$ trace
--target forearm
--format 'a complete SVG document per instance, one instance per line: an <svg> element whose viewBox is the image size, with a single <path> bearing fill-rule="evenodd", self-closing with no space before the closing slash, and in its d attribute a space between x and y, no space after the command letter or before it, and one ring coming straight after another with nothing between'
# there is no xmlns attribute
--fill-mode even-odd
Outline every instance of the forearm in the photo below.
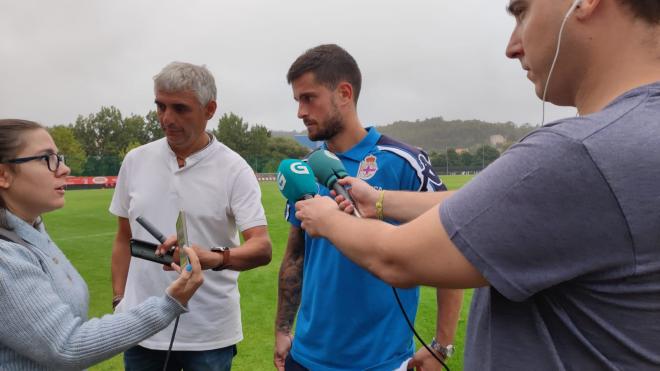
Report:
<svg viewBox="0 0 660 371"><path fill-rule="evenodd" d="M392 235L397 227L393 225L372 219L358 219L342 212L334 211L326 215L320 231L321 235L329 239L347 258L366 269L385 281L397 287L412 286L403 284L397 279L394 270L398 269L396 259L393 254L387 237Z"/></svg>
<svg viewBox="0 0 660 371"><path fill-rule="evenodd" d="M59 357L72 362L81 367L88 367L122 352L165 328L179 315L185 312L185 308L172 298L165 295L161 297L152 297L127 312L105 316L99 319L92 319L84 323L74 332L68 340L69 345L62 349ZM73 344L80 345L77 349Z"/></svg>
<svg viewBox="0 0 660 371"><path fill-rule="evenodd" d="M76 369L88 367L122 352L163 329L186 309L170 297L164 296L162 297L151 297L138 306L125 313L107 315L101 318L95 318L83 323L65 338L53 339L54 345L48 355L45 364L66 366ZM68 322L60 322L63 328L77 322L74 318L70 318Z"/></svg>
<svg viewBox="0 0 660 371"><path fill-rule="evenodd" d="M71 292L76 296L64 295L55 289L64 285L53 284L53 277L45 272L41 265L15 259L9 268L2 273L4 283L0 289L0 311L3 324L0 328L0 336L3 340L3 345L38 363L54 369L81 369L117 354L144 339L165 328L176 316L186 310L181 305L171 298L164 296L150 298L144 303L126 313L110 315L85 321L73 306L79 307L87 298L79 288L85 285L80 281L74 280L73 285L80 285Z"/></svg>
<svg viewBox="0 0 660 371"><path fill-rule="evenodd" d="M231 260L229 269L237 271L244 271L268 264L271 260L272 252L270 239L258 237L250 239L243 244L237 247L231 249Z"/></svg>
<svg viewBox="0 0 660 371"><path fill-rule="evenodd" d="M348 258L386 282L396 287L410 287L419 284L438 287L455 288L480 287L488 284L484 278L453 244L443 227L438 216L438 207L434 207L411 222L396 226L370 219L358 219L337 210L324 210L322 214L317 214L305 221L305 210L299 210L295 215L303 221L303 229L309 222L314 234L328 238ZM327 201L318 198L307 203L301 202L299 207L313 209L315 204L320 206Z"/></svg>
<svg viewBox="0 0 660 371"><path fill-rule="evenodd" d="M125 288L131 257L129 243L130 238L123 235L118 232L113 243L111 262L111 275L113 296L123 296Z"/></svg>
<svg viewBox="0 0 660 371"><path fill-rule="evenodd" d="M292 228L289 237L288 246L282 261L279 273L277 310L275 324L275 331L289 334L292 329L296 314L300 305L301 297L303 273L304 253L304 236L302 231L297 228Z"/></svg>
<svg viewBox="0 0 660 371"><path fill-rule="evenodd" d="M433 207L439 204L452 195L454 191L438 192L420 192L398 191L384 191L382 203L384 217L402 222L407 222L419 216Z"/></svg>
<svg viewBox="0 0 660 371"><path fill-rule="evenodd" d="M449 344L453 344L460 315L463 298L463 289L437 289L436 293L437 311L436 334L436 339L438 343L444 346Z"/></svg>
<svg viewBox="0 0 660 371"><path fill-rule="evenodd" d="M124 294L130 260L130 256L119 256L119 254L112 254L112 267L111 271L112 283L113 296L123 296Z"/></svg>
<svg viewBox="0 0 660 371"><path fill-rule="evenodd" d="M278 294L277 309L275 325L275 332L291 333L296 315L300 304L302 285L302 269L299 270L295 269L280 270L278 282Z"/></svg>
<svg viewBox="0 0 660 371"><path fill-rule="evenodd" d="M272 255L272 244L266 226L258 226L249 229L243 232L244 242L242 245L230 249L230 265L229 269L237 271L243 271L266 265L271 261ZM215 266L219 265L222 259Z"/></svg>

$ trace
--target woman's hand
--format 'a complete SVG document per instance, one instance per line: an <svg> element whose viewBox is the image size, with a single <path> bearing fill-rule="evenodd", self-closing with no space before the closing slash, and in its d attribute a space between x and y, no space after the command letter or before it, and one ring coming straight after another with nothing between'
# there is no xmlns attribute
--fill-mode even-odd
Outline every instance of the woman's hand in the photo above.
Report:
<svg viewBox="0 0 660 371"><path fill-rule="evenodd" d="M184 247L184 252L187 254L189 263L184 267L180 267L175 263L171 263L171 268L180 274L178 278L170 284L170 285L165 291L181 304L185 306L196 291L202 284L204 279L203 278L202 271L198 256L192 248Z"/></svg>

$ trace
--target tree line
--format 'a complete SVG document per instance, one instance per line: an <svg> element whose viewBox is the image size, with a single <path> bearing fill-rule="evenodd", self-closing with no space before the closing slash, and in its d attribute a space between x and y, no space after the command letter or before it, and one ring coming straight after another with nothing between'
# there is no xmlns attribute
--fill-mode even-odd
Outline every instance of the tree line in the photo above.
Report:
<svg viewBox="0 0 660 371"><path fill-rule="evenodd" d="M156 111L151 111L144 116L133 114L125 117L115 106L101 108L98 112L84 116L80 115L72 124L52 126L49 130L74 175L86 176L117 175L124 157L131 149L163 137ZM477 121L444 121L441 117L414 122L398 122L377 128L383 133L428 151L433 166L439 173L480 170L495 160L512 143L535 128L528 125L517 127L511 123L493 124ZM218 120L213 132L217 139L242 156L257 173L273 173L283 158L302 158L310 151L292 138L297 132L272 132L262 125L251 125L235 113L225 113ZM486 144L490 135L502 135L506 140L494 146Z"/></svg>
<svg viewBox="0 0 660 371"><path fill-rule="evenodd" d="M124 156L132 149L164 136L155 111L151 111L145 116L137 115L123 116L118 108L111 106L101 108L99 112L93 113L86 116L79 115L74 123L54 126L48 129L71 170L72 175L85 176L117 175ZM250 125L234 113L224 114L218 121L216 128L212 130L217 139L241 155L248 162L255 172L275 172L280 161L285 158L300 158L310 151L291 138L281 137L273 137L270 130L261 125Z"/></svg>

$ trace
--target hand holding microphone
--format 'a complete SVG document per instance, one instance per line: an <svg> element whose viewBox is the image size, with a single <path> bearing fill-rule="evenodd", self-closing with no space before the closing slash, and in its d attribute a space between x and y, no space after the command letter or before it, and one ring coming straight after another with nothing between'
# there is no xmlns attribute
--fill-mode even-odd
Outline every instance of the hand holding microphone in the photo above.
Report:
<svg viewBox="0 0 660 371"><path fill-rule="evenodd" d="M292 203L295 203L296 211L296 217L302 222L301 227L307 231L311 236L318 236L317 226L325 224L323 215L327 215L326 208L328 207L336 211L338 209L336 203L328 197L315 197L318 193L318 186L312 170L308 164L300 160L288 159L284 159L280 164L278 168L277 179L279 189L286 199ZM299 212L304 208L307 212Z"/></svg>
<svg viewBox="0 0 660 371"><path fill-rule="evenodd" d="M363 180L358 178L348 176L337 181L339 184L350 190L350 194L352 197L352 201L346 199L341 195L331 191L341 210L345 211L347 213L352 214L356 206L359 208L361 215L365 218L377 218L376 204L380 200L382 205L382 201L381 196L382 190L378 190Z"/></svg>
<svg viewBox="0 0 660 371"><path fill-rule="evenodd" d="M348 200L353 206L353 215L361 218L362 217L353 199L345 187L337 180L347 177L348 174L340 160L331 152L321 149L311 154L308 160L310 166L319 183L323 184L328 188L334 191L338 196L342 196L344 200Z"/></svg>
<svg viewBox="0 0 660 371"><path fill-rule="evenodd" d="M354 220L354 218L339 210L337 203L329 197L316 196L313 198L299 201L295 203L296 211L295 217L301 221L301 228L305 230L311 237L326 236L328 231L333 225L336 217L345 217Z"/></svg>

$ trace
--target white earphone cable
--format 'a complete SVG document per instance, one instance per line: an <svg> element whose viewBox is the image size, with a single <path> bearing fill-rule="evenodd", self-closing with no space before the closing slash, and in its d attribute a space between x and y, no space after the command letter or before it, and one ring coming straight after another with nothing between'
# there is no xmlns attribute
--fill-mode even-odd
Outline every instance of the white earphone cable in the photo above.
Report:
<svg viewBox="0 0 660 371"><path fill-rule="evenodd" d="M546 97L548 89L549 84L560 52L561 40L563 33L564 28L567 21L569 17L581 2L581 0L576 0L566 14L562 22L561 26L559 30L557 44L555 54L546 81L544 88L542 99L542 115L541 126L545 125L545 109Z"/></svg>

